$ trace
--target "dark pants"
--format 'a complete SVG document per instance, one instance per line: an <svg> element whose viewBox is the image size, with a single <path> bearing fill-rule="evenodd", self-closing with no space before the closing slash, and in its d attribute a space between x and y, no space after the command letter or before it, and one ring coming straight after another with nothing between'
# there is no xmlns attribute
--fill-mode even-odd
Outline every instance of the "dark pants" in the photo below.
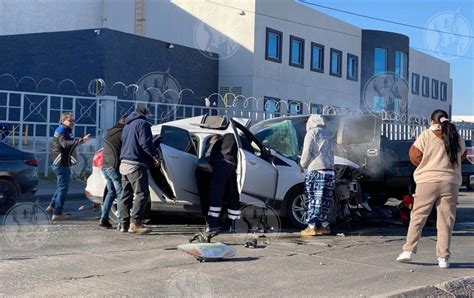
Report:
<svg viewBox="0 0 474 298"><path fill-rule="evenodd" d="M122 175L122 193L119 204L120 218L120 224L127 224L131 221L136 224L140 224L144 217L147 203L150 197L148 181L148 171L146 167L141 166L135 171L126 175Z"/></svg>
<svg viewBox="0 0 474 298"><path fill-rule="evenodd" d="M68 190L71 177L71 171L69 167L63 166L59 166L53 165L52 168L57 178L57 188L51 200L50 205L54 208L53 213L55 215L62 215L63 207L66 197Z"/></svg>
<svg viewBox="0 0 474 298"><path fill-rule="evenodd" d="M208 223L210 229L217 229L219 226L219 220L224 202L227 206L228 218L231 220L235 220L240 218L240 202L238 188L237 184L236 165L225 161L217 161L214 166L211 181L209 192L209 201L210 205L208 215Z"/></svg>

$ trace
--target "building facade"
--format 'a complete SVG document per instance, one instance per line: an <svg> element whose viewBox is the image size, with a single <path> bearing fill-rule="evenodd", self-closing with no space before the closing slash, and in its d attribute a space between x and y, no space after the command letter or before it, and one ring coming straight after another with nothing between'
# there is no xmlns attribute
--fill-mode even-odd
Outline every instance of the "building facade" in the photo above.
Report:
<svg viewBox="0 0 474 298"><path fill-rule="evenodd" d="M108 28L164 41L173 44L196 48L209 60L219 60L219 76L218 89L221 95L219 105L232 105L250 109L261 109L285 113L320 112L323 106L376 111L386 110L393 112L428 116L433 109L441 108L449 111L452 103L452 83L449 64L439 59L410 48L409 37L400 34L373 30L364 30L291 0L155 0L139 1L125 0L43 1L39 4L31 0L28 9L19 9L13 0L2 4L15 13L1 16L0 35L42 31L58 31L76 29ZM56 13L52 16L45 12L44 3L60 6L60 14ZM136 5L142 5L142 13L137 15ZM220 57L210 55L206 52L216 52Z"/></svg>

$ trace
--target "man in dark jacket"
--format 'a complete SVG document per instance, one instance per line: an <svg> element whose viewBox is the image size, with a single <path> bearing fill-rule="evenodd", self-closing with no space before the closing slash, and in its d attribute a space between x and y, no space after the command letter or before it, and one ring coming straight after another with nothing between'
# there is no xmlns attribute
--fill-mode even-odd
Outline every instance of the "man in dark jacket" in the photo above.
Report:
<svg viewBox="0 0 474 298"><path fill-rule="evenodd" d="M61 125L55 131L53 140L51 144L51 150L50 155L52 162L52 169L57 177L57 188L46 211L54 213L51 220L56 221L66 219L62 214L64 202L66 197L71 176L71 172L70 167L77 163L75 155L75 151L77 146L88 141L91 136L88 134L81 138L73 138L72 130L74 123L73 113L68 112L63 112L60 121Z"/></svg>
<svg viewBox="0 0 474 298"><path fill-rule="evenodd" d="M149 200L148 169L147 165L153 162L155 166L160 166L160 161L159 154L154 145L150 124L146 120L148 113L147 109L143 107L138 107L135 112L131 113L126 119L126 124L123 130L122 137L122 145L120 157L121 161L119 170L122 175L122 193L119 206L120 214L120 231L140 234L149 233L151 230L143 226L142 223L147 203Z"/></svg>
<svg viewBox="0 0 474 298"><path fill-rule="evenodd" d="M103 175L106 180L107 192L102 209L102 214L100 219L99 226L107 228L113 228L109 221L109 214L113 203L115 200L119 207L118 200L121 196L122 189L121 180L121 176L119 171L120 159L120 155L122 144L122 133L125 123L126 116L122 116L116 125L107 131L107 134L104 141L103 154L103 160L102 171Z"/></svg>

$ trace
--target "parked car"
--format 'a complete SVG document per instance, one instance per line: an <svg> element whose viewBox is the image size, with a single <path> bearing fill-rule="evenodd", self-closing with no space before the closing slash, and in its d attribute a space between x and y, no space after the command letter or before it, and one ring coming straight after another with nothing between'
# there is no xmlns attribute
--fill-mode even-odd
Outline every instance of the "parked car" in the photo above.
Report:
<svg viewBox="0 0 474 298"><path fill-rule="evenodd" d="M207 165L206 153L210 145L210 141L213 136L228 133L234 134L239 148L237 176L237 180L242 203L248 204L272 206L282 216L288 216L292 223L298 226L303 226L305 214L303 205L304 199L304 174L295 160L264 146L246 127L243 120L234 120L226 117L216 116L200 116L191 118L169 122L151 127L155 138L155 145L162 152L163 160L161 169L150 168L149 180L151 201L150 206L151 210L170 212L181 212L201 213L200 201L195 172L197 168ZM85 192L87 197L93 202L102 204L106 194L105 181L100 172L102 160L102 151L98 151L93 160L93 171L87 181ZM349 173L349 169L355 170L359 167L355 163L337 156L335 160L336 165L342 167ZM116 206L112 207L111 218L116 218ZM282 139L293 137L281 135ZM348 187L346 194L351 192Z"/></svg>
<svg viewBox="0 0 474 298"><path fill-rule="evenodd" d="M37 169L38 163L33 153L21 151L5 143L0 142L0 214L4 214L9 208L15 204L17 198L21 196L31 195L36 192L38 183Z"/></svg>

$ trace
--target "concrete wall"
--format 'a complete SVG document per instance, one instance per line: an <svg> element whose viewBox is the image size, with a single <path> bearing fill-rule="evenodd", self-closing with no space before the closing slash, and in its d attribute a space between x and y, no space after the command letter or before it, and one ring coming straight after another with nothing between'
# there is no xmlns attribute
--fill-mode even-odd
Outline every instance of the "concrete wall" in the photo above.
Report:
<svg viewBox="0 0 474 298"><path fill-rule="evenodd" d="M259 97L270 96L286 100L295 100L342 107L359 108L361 43L361 29L309 8L290 0L262 0L257 2L256 30L255 39L255 55L254 60L255 66L253 95ZM282 57L282 63L277 63L265 60L265 33L267 27L283 32ZM298 68L289 65L289 42L290 34L305 39L304 69ZM325 46L324 59L324 73L315 72L310 70L311 56L311 41ZM342 62L342 78L329 75L330 53L331 47L343 51ZM359 73L357 82L346 79L347 67L347 53L359 56ZM331 28L332 31L319 29L316 27ZM297 23L309 24L310 26L301 25ZM283 21L287 19L293 22ZM275 16L274 18L265 15ZM346 33L342 34L334 31Z"/></svg>
<svg viewBox="0 0 474 298"><path fill-rule="evenodd" d="M410 88L409 97L411 103L409 109L409 114L429 116L434 109L443 109L448 112L450 111L450 105L452 105L452 80L450 77L450 64L446 62L414 49L410 49L410 60L409 58L410 79L409 83L411 89L411 80L413 72L420 75L420 91L418 95L412 93ZM440 94L437 100L431 97L431 79L435 79L440 82L442 81L447 83L447 101L445 102L440 100ZM430 96L426 97L422 96L422 76L430 77Z"/></svg>
<svg viewBox="0 0 474 298"><path fill-rule="evenodd" d="M102 0L2 0L0 3L0 35L22 34L26 33L47 32L62 31L84 29L97 28L102 26Z"/></svg>

